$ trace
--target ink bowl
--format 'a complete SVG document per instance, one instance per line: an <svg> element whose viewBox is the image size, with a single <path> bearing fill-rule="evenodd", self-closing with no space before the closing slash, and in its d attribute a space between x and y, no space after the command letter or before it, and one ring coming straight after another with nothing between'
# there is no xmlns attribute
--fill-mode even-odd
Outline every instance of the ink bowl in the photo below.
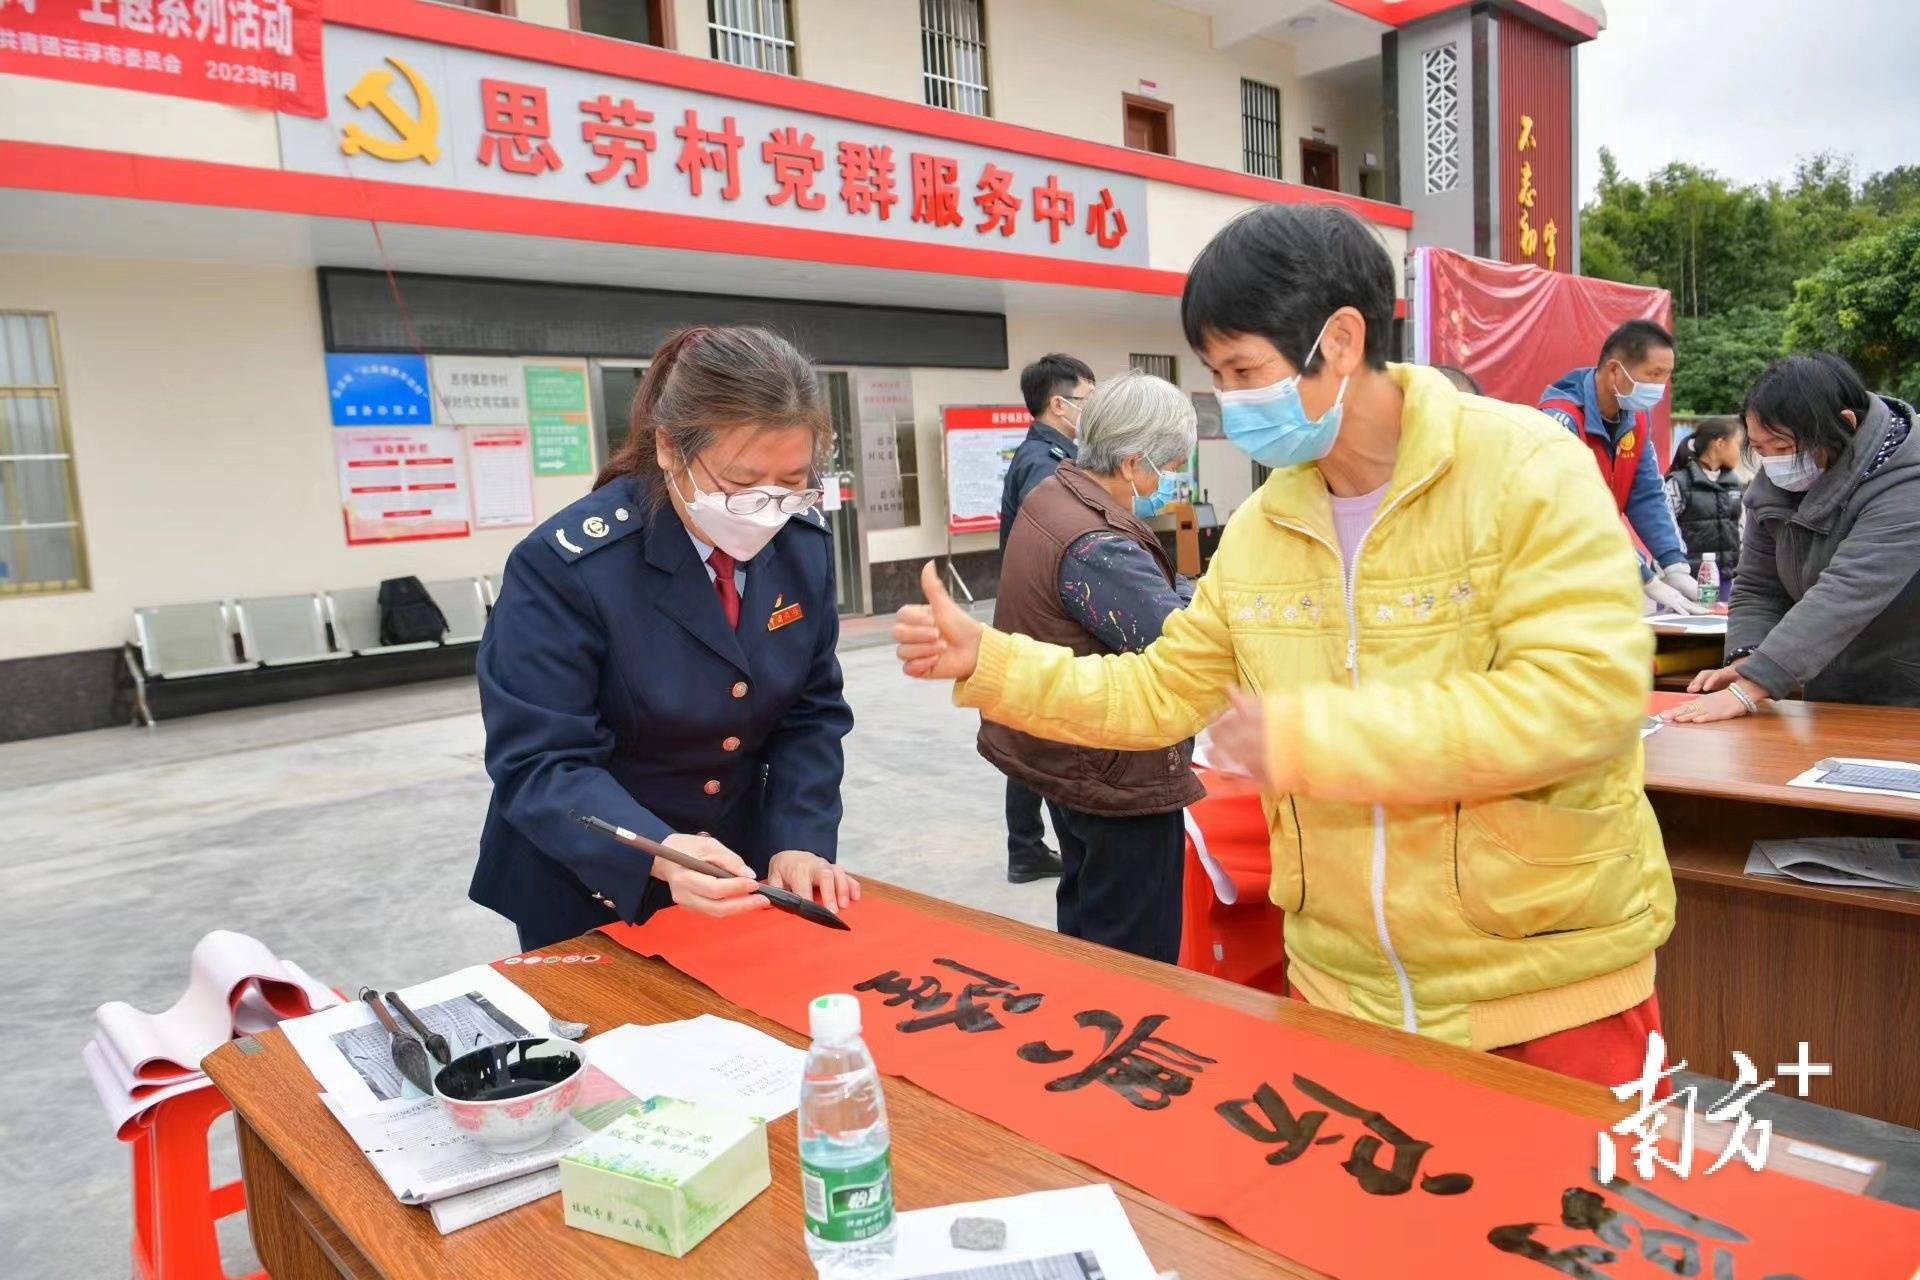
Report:
<svg viewBox="0 0 1920 1280"><path fill-rule="evenodd" d="M527 1151L546 1141L577 1099L587 1063L583 1046L556 1038L529 1038L483 1047L456 1058L438 1070L433 1079L433 1093L458 1129L489 1150L502 1155Z"/></svg>

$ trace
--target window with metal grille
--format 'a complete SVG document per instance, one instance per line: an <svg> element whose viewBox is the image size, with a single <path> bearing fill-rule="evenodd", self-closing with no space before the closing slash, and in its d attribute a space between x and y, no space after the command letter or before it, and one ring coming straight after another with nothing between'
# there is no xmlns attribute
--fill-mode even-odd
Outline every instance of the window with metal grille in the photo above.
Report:
<svg viewBox="0 0 1920 1280"><path fill-rule="evenodd" d="M1128 356L1129 367L1160 378L1177 385L1177 366L1175 356L1168 354L1153 354L1133 353Z"/></svg>
<svg viewBox="0 0 1920 1280"><path fill-rule="evenodd" d="M1457 44L1446 44L1425 51L1422 56L1422 124L1425 191L1429 194L1443 194L1458 187L1463 171L1460 121L1459 56Z"/></svg>
<svg viewBox="0 0 1920 1280"><path fill-rule="evenodd" d="M984 24L983 0L921 0L924 99L928 104L983 116L990 114Z"/></svg>
<svg viewBox="0 0 1920 1280"><path fill-rule="evenodd" d="M87 587L84 550L52 318L43 313L0 312L0 596L78 590Z"/></svg>
<svg viewBox="0 0 1920 1280"><path fill-rule="evenodd" d="M797 74L794 28L788 0L709 0L710 51L716 60L791 75Z"/></svg>
<svg viewBox="0 0 1920 1280"><path fill-rule="evenodd" d="M1275 86L1244 78L1240 82L1242 116L1243 166L1248 173L1275 179L1282 179L1280 92Z"/></svg>

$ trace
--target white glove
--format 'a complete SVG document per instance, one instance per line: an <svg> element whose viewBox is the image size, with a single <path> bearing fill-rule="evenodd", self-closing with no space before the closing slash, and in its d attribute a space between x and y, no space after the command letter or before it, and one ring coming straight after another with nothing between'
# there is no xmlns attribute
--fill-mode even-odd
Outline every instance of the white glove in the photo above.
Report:
<svg viewBox="0 0 1920 1280"><path fill-rule="evenodd" d="M1700 584L1691 573L1685 563L1675 563L1662 570L1660 576L1670 585L1689 599L1697 602L1701 594Z"/></svg>
<svg viewBox="0 0 1920 1280"><path fill-rule="evenodd" d="M1646 598L1658 606L1658 612L1704 615L1710 612L1709 608L1700 604L1696 595L1689 597L1678 590L1663 577L1655 577L1643 583L1643 592Z"/></svg>

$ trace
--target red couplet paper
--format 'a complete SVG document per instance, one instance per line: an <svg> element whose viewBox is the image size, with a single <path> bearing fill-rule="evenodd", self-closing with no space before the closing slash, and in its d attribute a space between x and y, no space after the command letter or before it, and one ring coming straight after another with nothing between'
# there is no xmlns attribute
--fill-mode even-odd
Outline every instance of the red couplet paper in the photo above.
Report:
<svg viewBox="0 0 1920 1280"><path fill-rule="evenodd" d="M1582 1277L1615 1280L1695 1275L1770 1280L1911 1280L1920 1261L1920 1213L1731 1162L1709 1176L1700 1157L1689 1179L1661 1170L1645 1184L1633 1175L1631 1138L1606 1136L1621 1152L1613 1182L1597 1182L1598 1121L1233 1011L887 902L865 899L846 911L853 932L830 932L773 910L724 921L667 909L642 926L610 926L605 932L627 948L660 958L738 1004L803 1032L810 998L852 990L863 1004L864 1035L882 1069L1195 1214L1211 1216L1293 1260L1340 1277Z"/></svg>

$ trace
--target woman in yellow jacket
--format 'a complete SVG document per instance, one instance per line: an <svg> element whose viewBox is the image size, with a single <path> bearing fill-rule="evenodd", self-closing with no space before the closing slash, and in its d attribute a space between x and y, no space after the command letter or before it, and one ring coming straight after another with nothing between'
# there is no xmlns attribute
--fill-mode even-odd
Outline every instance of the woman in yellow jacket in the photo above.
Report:
<svg viewBox="0 0 1920 1280"><path fill-rule="evenodd" d="M1161 639L1140 654L1086 656L985 628L951 603L929 566L922 578L929 605L903 607L893 633L910 676L957 679L956 701L1028 734L1119 751L1181 742L1217 718L1215 744L1263 780L1272 851L1271 899L1285 911L1290 988L1315 1005L1614 1085L1638 1077L1657 1015L1653 954L1671 930L1674 895L1658 827L1643 794L1639 736L1652 662L1633 552L1586 449L1538 411L1460 393L1437 371L1385 362L1394 304L1393 261L1358 219L1334 207L1263 205L1224 228L1193 265L1181 304L1187 339L1214 374L1227 435L1274 473L1235 513L1189 608L1169 616Z"/></svg>

